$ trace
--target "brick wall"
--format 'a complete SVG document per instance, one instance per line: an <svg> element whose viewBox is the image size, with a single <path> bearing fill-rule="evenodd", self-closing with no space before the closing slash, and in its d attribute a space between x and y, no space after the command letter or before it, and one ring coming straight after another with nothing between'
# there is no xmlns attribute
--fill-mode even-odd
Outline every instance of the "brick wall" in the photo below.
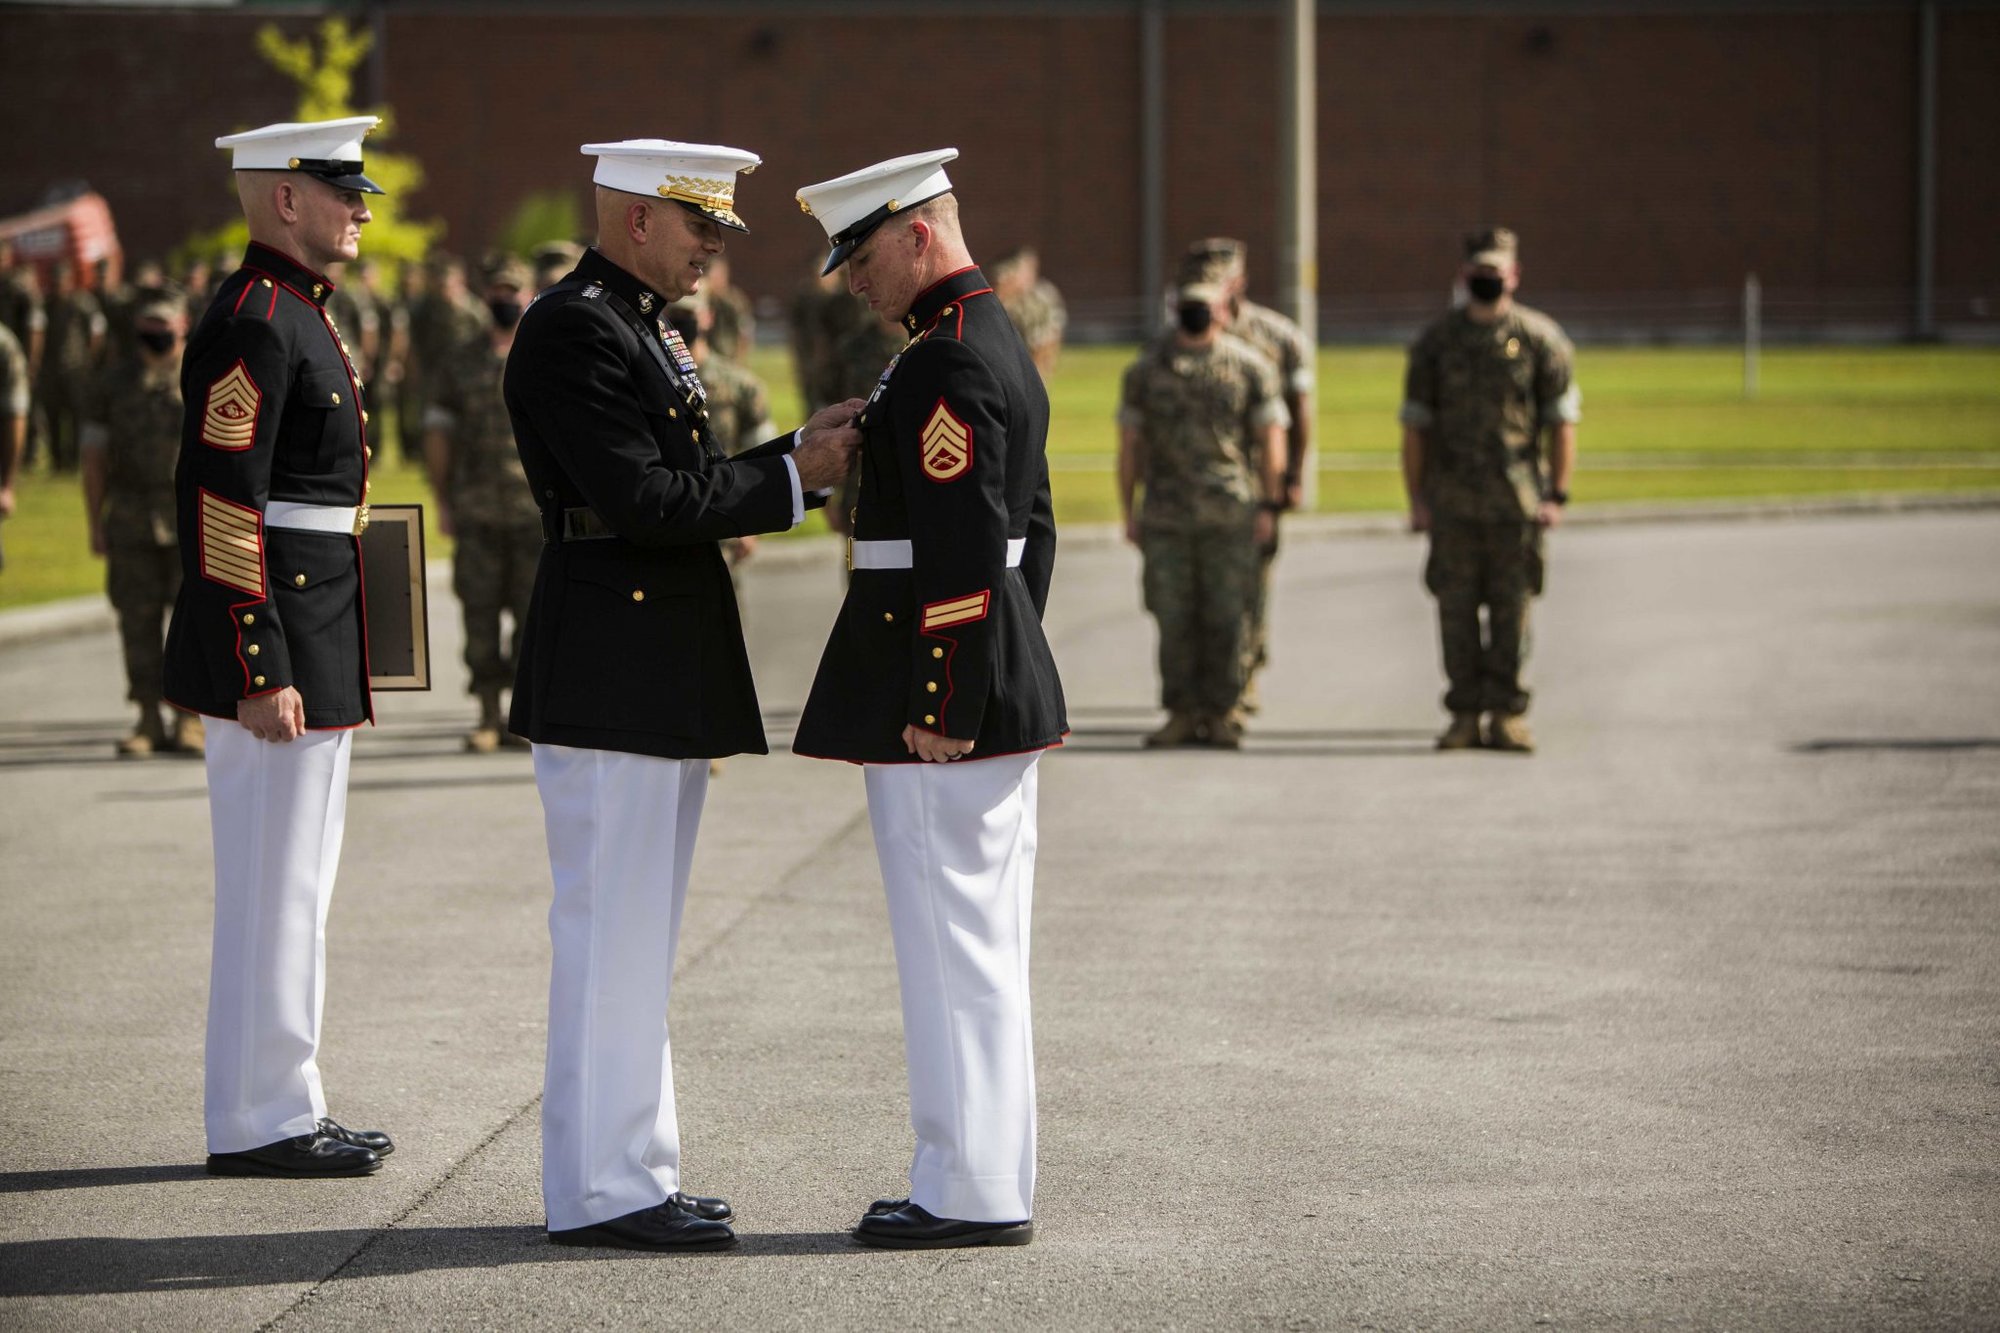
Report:
<svg viewBox="0 0 2000 1333"><path fill-rule="evenodd" d="M1914 273L1916 16L1911 6L1737 15L1581 12L1483 17L1376 12L1320 18L1321 297L1335 304L1445 289L1464 228L1491 219L1521 231L1529 289L1601 296L1731 289L1752 269L1771 287L1804 292L1906 288ZM396 147L418 155L430 176L413 209L446 219L452 248L476 254L527 193L568 187L588 203L584 140L655 135L743 144L766 158L740 195L754 234L731 243L739 282L774 295L789 291L821 244L790 198L796 186L896 153L955 143L966 155L954 166L975 254L1032 242L1072 301L1116 309L1139 293L1137 14L1089 7L1071 16L732 14L720 4L707 16L394 14L387 23L386 90L400 120ZM31 131L0 136L0 211L27 207L53 181L85 177L111 200L130 250L146 255L227 216L232 204L214 134L291 115L289 86L251 51L258 16L196 11L120 13L0 10L0 84ZM1169 9L1167 243L1220 231L1251 241L1260 287L1273 278L1276 24L1268 14ZM1940 289L1999 289L2000 7L1943 10L1938 279Z"/></svg>

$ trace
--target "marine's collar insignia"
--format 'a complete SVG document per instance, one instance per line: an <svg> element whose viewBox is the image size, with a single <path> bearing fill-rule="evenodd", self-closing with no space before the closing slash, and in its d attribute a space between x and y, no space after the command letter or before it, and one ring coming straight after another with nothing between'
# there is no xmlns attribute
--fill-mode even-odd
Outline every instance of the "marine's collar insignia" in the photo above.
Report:
<svg viewBox="0 0 2000 1333"><path fill-rule="evenodd" d="M642 290L638 297L638 305L642 314L651 314L655 304L655 294L648 290Z"/></svg>

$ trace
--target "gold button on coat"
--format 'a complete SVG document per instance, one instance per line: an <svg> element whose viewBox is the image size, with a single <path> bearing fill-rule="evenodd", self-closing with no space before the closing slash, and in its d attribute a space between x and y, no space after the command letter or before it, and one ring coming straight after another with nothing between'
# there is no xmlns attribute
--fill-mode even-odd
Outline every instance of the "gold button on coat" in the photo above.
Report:
<svg viewBox="0 0 2000 1333"><path fill-rule="evenodd" d="M250 656L256 656L260 654L260 649L259 645L252 643L247 646L246 651Z"/></svg>
<svg viewBox="0 0 2000 1333"><path fill-rule="evenodd" d="M893 623L895 618L893 612L885 612L883 617L885 622Z"/></svg>
<svg viewBox="0 0 2000 1333"><path fill-rule="evenodd" d="M936 693L938 689L938 684L934 681L930 681L926 683L926 692Z"/></svg>
<svg viewBox="0 0 2000 1333"><path fill-rule="evenodd" d="M935 658L941 658L943 655L943 649L940 647L934 647L932 650L932 656Z"/></svg>
<svg viewBox="0 0 2000 1333"><path fill-rule="evenodd" d="M935 715L924 715L924 722L930 725L934 725L936 721Z"/></svg>
<svg viewBox="0 0 2000 1333"><path fill-rule="evenodd" d="M294 582L296 586L304 587L307 581L306 575L302 573L295 575Z"/></svg>
<svg viewBox="0 0 2000 1333"><path fill-rule="evenodd" d="M340 402L340 396L337 392L331 393L331 400L334 405L338 405Z"/></svg>
<svg viewBox="0 0 2000 1333"><path fill-rule="evenodd" d="M255 616L251 613L245 613L242 618L242 623L247 626L255 624Z"/></svg>
<svg viewBox="0 0 2000 1333"><path fill-rule="evenodd" d="M254 684L259 687L266 685L266 677L259 675L254 678Z"/></svg>
<svg viewBox="0 0 2000 1333"><path fill-rule="evenodd" d="M635 589L632 593L632 600L636 602L642 602L646 599L643 589Z"/></svg>
<svg viewBox="0 0 2000 1333"><path fill-rule="evenodd" d="M671 419L677 419L678 415L677 409L669 407L669 415Z"/></svg>

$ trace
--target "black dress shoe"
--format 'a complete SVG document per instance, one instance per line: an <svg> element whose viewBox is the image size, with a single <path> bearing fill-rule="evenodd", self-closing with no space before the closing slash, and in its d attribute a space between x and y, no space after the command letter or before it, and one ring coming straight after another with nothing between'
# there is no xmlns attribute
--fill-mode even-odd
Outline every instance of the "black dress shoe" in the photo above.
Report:
<svg viewBox="0 0 2000 1333"><path fill-rule="evenodd" d="M206 1166L208 1174L220 1176L257 1176L307 1178L361 1176L380 1170L382 1162L378 1153L317 1133L283 1140L246 1151L208 1155Z"/></svg>
<svg viewBox="0 0 2000 1333"><path fill-rule="evenodd" d="M1034 1236L1032 1219L1010 1222L983 1222L941 1218L912 1203L894 1211L864 1215L852 1234L858 1242L878 1247L916 1249L986 1246L1017 1246L1029 1244Z"/></svg>
<svg viewBox="0 0 2000 1333"><path fill-rule="evenodd" d="M674 1203L683 1210L705 1220L715 1222L725 1222L734 1218L733 1210L728 1201L718 1197L698 1196L678 1191L669 1196L668 1202Z"/></svg>
<svg viewBox="0 0 2000 1333"><path fill-rule="evenodd" d="M585 1227L549 1231L550 1242L561 1245L594 1246L641 1250L674 1250L734 1245L736 1233L725 1223L701 1218L670 1200L655 1206Z"/></svg>
<svg viewBox="0 0 2000 1333"><path fill-rule="evenodd" d="M322 1118L316 1123L319 1135L374 1152L379 1157L385 1157L394 1151L394 1143L386 1133L373 1130L349 1130L329 1118Z"/></svg>
<svg viewBox="0 0 2000 1333"><path fill-rule="evenodd" d="M872 1216L898 1211L908 1206L911 1201L906 1197L900 1198L880 1198L873 1201L868 1207L865 1215Z"/></svg>

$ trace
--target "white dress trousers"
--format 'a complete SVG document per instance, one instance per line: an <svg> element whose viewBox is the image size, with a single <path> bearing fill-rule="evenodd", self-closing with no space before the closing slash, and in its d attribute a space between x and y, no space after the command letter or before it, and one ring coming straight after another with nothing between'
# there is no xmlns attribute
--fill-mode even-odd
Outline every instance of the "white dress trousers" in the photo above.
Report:
<svg viewBox="0 0 2000 1333"><path fill-rule="evenodd" d="M910 1174L910 1199L937 1216L971 1221L1016 1221L1031 1218L1035 1175L1036 1113L1029 994L1030 915L1037 840L1037 753L980 760L865 766L865 783L899 972L915 1152Z"/></svg>
<svg viewBox="0 0 2000 1333"><path fill-rule="evenodd" d="M659 1204L679 1188L680 1149L672 1077L668 1006L683 903L708 781L709 762L539 744L532 749L555 890L549 919L553 952L542 1124L544 1202L551 1231L587 1226Z"/></svg>
<svg viewBox="0 0 2000 1333"><path fill-rule="evenodd" d="M313 1132L326 1107L316 1060L325 990L325 928L343 837L352 730L311 730L289 743L263 742L235 721L210 718L207 725L206 761L215 867L215 906L205 1065L205 1129L211 1153L240 1152Z"/></svg>

